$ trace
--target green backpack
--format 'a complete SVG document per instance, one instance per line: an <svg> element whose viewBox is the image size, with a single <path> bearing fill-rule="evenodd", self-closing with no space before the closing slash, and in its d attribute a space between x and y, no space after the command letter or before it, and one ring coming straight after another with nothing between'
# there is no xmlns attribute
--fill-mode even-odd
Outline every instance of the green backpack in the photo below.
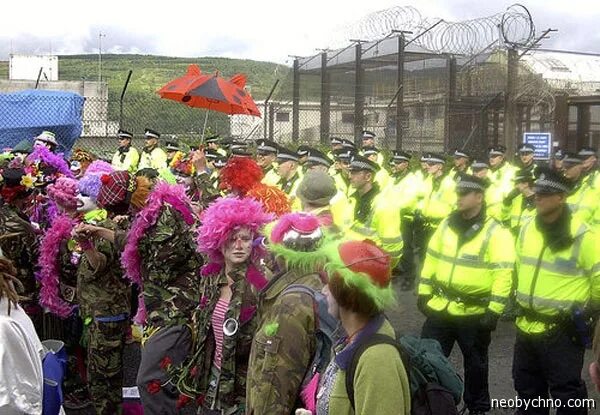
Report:
<svg viewBox="0 0 600 415"><path fill-rule="evenodd" d="M411 413L415 415L450 415L458 413L456 406L460 403L464 390L463 381L453 366L443 353L438 341L431 339L424 339L408 335L402 336L397 340L383 334L377 334L365 339L355 348L351 358L351 362L346 374L346 390L351 404L354 409L354 377L358 363L363 352L370 347L379 344L390 344L398 349L409 378L411 399Z"/></svg>

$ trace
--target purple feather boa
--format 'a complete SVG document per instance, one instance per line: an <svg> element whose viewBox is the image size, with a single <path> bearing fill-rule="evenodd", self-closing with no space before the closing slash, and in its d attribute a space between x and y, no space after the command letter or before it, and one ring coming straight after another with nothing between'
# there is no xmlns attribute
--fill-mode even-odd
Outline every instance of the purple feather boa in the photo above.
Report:
<svg viewBox="0 0 600 415"><path fill-rule="evenodd" d="M50 151L47 147L38 145L39 146L35 146L31 154L27 156L26 161L30 163L35 163L42 162L47 165L54 167L59 172L65 176L70 178L74 178L69 166L63 157L65 155L62 153L55 154Z"/></svg>
<svg viewBox="0 0 600 415"><path fill-rule="evenodd" d="M138 249L139 244L142 239L150 228L155 225L165 204L169 204L181 214L186 224L191 225L195 222L195 217L191 206L191 202L185 191L185 187L181 185L173 185L163 182L159 182L150 194L146 205L137 215L128 234L124 249L121 258L121 264L127 278L132 282L138 285L143 293L142 259ZM143 294L138 297L138 312L134 318L135 322L142 325L146 319L146 315L145 306L143 300Z"/></svg>
<svg viewBox="0 0 600 415"><path fill-rule="evenodd" d="M74 228L76 221L67 215L57 216L53 222L52 226L47 232L40 245L40 253L38 263L41 269L39 277L41 285L40 296L40 304L51 312L62 318L66 318L73 312L73 307L63 300L60 296L60 291L59 286L61 269L60 262L60 248L62 241L70 238L72 229Z"/></svg>

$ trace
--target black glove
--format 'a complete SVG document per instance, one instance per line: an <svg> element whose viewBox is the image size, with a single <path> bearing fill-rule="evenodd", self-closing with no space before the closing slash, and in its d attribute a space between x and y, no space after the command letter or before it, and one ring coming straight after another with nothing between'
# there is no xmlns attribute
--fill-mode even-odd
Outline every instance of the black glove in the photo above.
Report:
<svg viewBox="0 0 600 415"><path fill-rule="evenodd" d="M519 190L515 188L503 199L503 203L505 206L509 206L512 202L520 193L520 191Z"/></svg>
<svg viewBox="0 0 600 415"><path fill-rule="evenodd" d="M480 321L480 326L485 329L491 331L495 331L497 327L498 321L500 319L500 315L493 312L487 309L485 313L482 317Z"/></svg>
<svg viewBox="0 0 600 415"><path fill-rule="evenodd" d="M417 301L417 307L420 312L426 316L430 313L431 310L427 307L427 304L432 297L431 295L419 295Z"/></svg>

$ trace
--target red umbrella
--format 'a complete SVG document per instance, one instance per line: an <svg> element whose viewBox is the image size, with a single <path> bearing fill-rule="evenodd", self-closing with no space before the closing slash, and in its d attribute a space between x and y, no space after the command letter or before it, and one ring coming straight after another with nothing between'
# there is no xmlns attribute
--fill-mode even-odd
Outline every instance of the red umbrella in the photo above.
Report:
<svg viewBox="0 0 600 415"><path fill-rule="evenodd" d="M204 108L228 114L241 114L252 115L260 117L261 113L249 93L244 90L247 77L243 74L236 74L231 79L227 80L217 75L207 75L202 73L198 65L193 64L188 67L186 75L171 81L161 88L158 92L161 97L185 103L186 105L197 108Z"/></svg>

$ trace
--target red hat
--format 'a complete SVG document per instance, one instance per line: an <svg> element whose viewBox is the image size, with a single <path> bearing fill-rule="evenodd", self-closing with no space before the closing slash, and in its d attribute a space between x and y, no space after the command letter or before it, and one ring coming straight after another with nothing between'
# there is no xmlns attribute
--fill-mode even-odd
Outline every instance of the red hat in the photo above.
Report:
<svg viewBox="0 0 600 415"><path fill-rule="evenodd" d="M391 263L390 256L369 239L364 241L348 241L339 245L338 250L341 259L348 269L355 273L366 274L374 284L382 288L388 287L391 280Z"/></svg>
<svg viewBox="0 0 600 415"><path fill-rule="evenodd" d="M100 207L113 206L124 202L130 189L131 177L127 171L116 171L107 175L103 175L101 179L102 183L97 199L97 203Z"/></svg>

